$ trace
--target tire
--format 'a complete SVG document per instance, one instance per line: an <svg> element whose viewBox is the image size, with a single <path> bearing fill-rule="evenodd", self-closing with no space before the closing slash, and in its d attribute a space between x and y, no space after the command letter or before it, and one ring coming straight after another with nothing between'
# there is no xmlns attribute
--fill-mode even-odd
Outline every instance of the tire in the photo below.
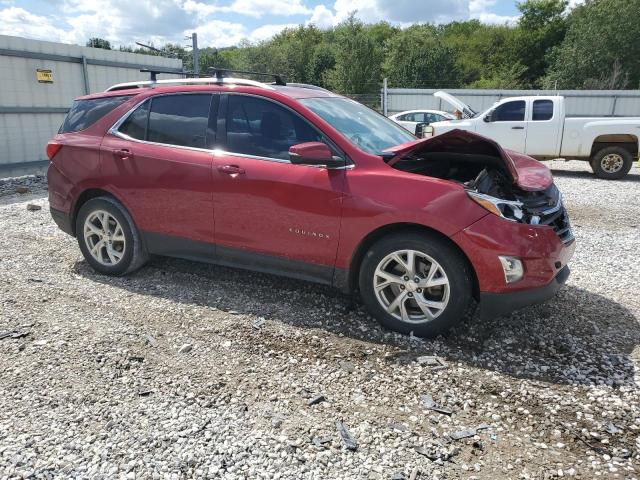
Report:
<svg viewBox="0 0 640 480"><path fill-rule="evenodd" d="M472 304L473 279L471 270L465 258L449 243L436 235L410 232L389 235L376 242L365 255L360 269L359 286L362 299L369 312L385 327L398 332L423 337L432 337L444 332L458 324L464 317ZM414 280L405 281L406 276L400 274L410 262L409 251L414 251ZM404 303L404 312L399 308L389 311L403 291L405 295L398 303ZM427 289L427 280L433 264L435 269L431 283L441 284ZM391 271L395 279L402 278L403 284L388 281L388 276ZM427 306L426 301L436 302L427 305L440 305L434 309ZM425 314L425 305L430 315ZM399 258L402 262L398 262L393 258Z"/></svg>
<svg viewBox="0 0 640 480"><path fill-rule="evenodd" d="M148 256L132 218L122 204L113 198L104 196L91 199L81 206L76 219L76 235L78 243L84 257L94 270L105 275L119 276L128 274L138 269L146 263ZM107 218L109 235L105 234L105 230L102 225L101 220ZM94 246L95 255L90 252ZM88 226L87 222L88 218L92 226Z"/></svg>
<svg viewBox="0 0 640 480"><path fill-rule="evenodd" d="M628 150L622 147L610 146L602 149L593 155L590 161L591 167L595 175L600 178L613 180L623 178L629 172L632 167L633 161L633 156Z"/></svg>

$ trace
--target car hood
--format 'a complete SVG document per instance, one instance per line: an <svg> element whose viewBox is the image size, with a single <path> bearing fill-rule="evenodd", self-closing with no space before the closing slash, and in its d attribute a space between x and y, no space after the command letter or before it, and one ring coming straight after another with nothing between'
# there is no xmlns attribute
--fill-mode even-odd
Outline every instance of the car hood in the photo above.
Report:
<svg viewBox="0 0 640 480"><path fill-rule="evenodd" d="M463 117L470 118L474 116L475 112L466 104L460 100L453 96L443 91L438 91L433 94L434 96L439 98L445 101L462 113Z"/></svg>
<svg viewBox="0 0 640 480"><path fill-rule="evenodd" d="M435 147L439 147L448 143L452 145L463 145L465 150L482 152L490 148L496 151L503 162L515 185L526 191L534 191L545 190L554 182L549 169L540 162L524 154L503 149L496 141L475 133L459 129L455 129L437 136L422 139L402 144L389 148L384 151L395 155L387 162L391 166L406 156Z"/></svg>

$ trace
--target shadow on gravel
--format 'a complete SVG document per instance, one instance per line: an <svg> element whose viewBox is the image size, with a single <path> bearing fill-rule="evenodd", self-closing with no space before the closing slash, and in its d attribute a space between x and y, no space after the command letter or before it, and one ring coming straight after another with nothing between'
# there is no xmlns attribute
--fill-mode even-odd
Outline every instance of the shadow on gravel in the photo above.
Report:
<svg viewBox="0 0 640 480"><path fill-rule="evenodd" d="M570 178L583 179L589 179L608 182L640 182L640 174L634 173L634 169L622 179L618 180L601 180L595 176L591 171L586 171L565 170L551 169L553 177L558 177Z"/></svg>
<svg viewBox="0 0 640 480"><path fill-rule="evenodd" d="M267 324L259 342L268 342L272 323L285 323L297 328L319 328L357 341L343 347L344 354L359 358L367 343L383 344L392 348L384 357L387 362L408 363L423 355L437 355L449 362L459 362L519 378L526 378L561 384L597 384L617 387L634 384L634 367L630 356L640 341L640 323L633 313L623 306L600 295L571 286L565 287L556 297L545 304L526 308L509 316L483 321L474 316L445 336L430 340L418 339L384 330L364 312L361 304L329 287L258 273L168 258L154 258L147 267L128 277L108 277L97 274L84 261L76 262L75 270L89 281L112 285L137 294L160 298L180 304L200 305L224 311L265 318ZM281 332L275 336L273 348L283 348ZM243 328L252 327L243 321Z"/></svg>

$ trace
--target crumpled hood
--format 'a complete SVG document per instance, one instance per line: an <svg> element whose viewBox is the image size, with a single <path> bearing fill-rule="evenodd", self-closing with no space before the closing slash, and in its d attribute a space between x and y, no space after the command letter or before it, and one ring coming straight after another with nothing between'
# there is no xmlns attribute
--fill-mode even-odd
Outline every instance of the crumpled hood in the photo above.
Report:
<svg viewBox="0 0 640 480"><path fill-rule="evenodd" d="M417 153L425 149L437 149L442 146L444 151L451 151L459 147L462 153L475 153L495 156L496 152L503 161L515 185L526 191L534 191L545 190L554 182L550 170L540 162L524 154L502 148L498 143L491 139L475 133L459 129L455 129L433 137L425 138L391 147L384 151L396 155L387 163L391 166L401 159L409 155Z"/></svg>

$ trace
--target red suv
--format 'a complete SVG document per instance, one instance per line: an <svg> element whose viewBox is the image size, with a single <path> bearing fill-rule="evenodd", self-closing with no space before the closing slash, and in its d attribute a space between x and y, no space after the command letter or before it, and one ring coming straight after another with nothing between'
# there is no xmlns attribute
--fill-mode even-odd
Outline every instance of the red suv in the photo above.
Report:
<svg viewBox="0 0 640 480"><path fill-rule="evenodd" d="M102 274L123 275L140 268L151 254L184 258L282 275L332 285L347 293L358 291L370 313L389 329L431 337L457 323L479 301L481 316L496 315L551 298L569 275L567 264L576 246L561 198L548 169L532 158L503 149L492 140L460 130L420 140L397 124L361 104L317 87L299 84L265 83L219 76L215 78L129 83L76 100L59 132L46 148L51 161L48 173L51 214L62 230L76 237L86 261Z"/></svg>

